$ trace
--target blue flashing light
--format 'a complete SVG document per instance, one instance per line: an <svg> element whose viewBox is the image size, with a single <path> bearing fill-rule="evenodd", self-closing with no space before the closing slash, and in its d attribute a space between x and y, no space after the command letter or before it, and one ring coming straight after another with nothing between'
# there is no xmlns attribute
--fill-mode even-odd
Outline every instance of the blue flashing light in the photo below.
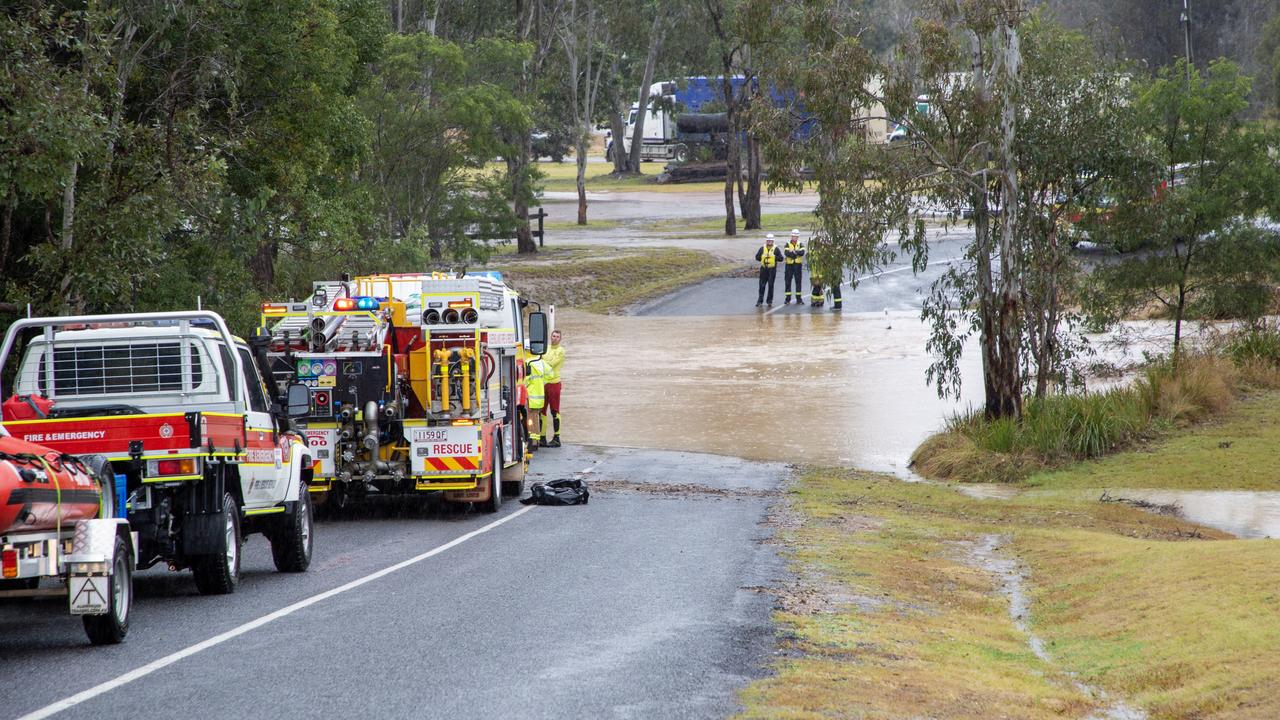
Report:
<svg viewBox="0 0 1280 720"><path fill-rule="evenodd" d="M370 311L379 309L379 303L377 299L373 297L364 296L355 298L356 302L356 309Z"/></svg>

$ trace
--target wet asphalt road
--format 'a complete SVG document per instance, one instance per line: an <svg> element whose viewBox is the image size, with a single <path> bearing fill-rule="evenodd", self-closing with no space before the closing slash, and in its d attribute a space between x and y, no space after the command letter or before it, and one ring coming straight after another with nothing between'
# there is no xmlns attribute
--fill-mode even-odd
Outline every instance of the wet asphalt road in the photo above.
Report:
<svg viewBox="0 0 1280 720"><path fill-rule="evenodd" d="M0 605L0 718L23 716L279 610L407 561L462 537L454 546L216 644L59 713L58 718L193 717L203 718L368 716L453 718L722 717L735 710L735 691L764 672L774 646L770 597L751 589L776 582L784 573L762 525L785 466L698 454L565 446L538 454L528 481L580 475L597 484L587 507L528 507L509 501L498 516L382 504L318 525L314 563L305 575L276 574L264 539L255 535L245 547L243 583L233 596L198 596L188 574L153 569L139 575L131 633L123 646L92 648L58 601L19 601ZM479 534L467 535L505 517L506 521Z"/></svg>
<svg viewBox="0 0 1280 720"><path fill-rule="evenodd" d="M929 288L950 266L963 258L965 246L972 238L972 232L962 227L947 232L933 231L928 265L920 274L913 273L909 257L899 257L876 272L857 277L857 288L851 288L848 279L842 287L843 310L852 313L885 312L893 313L906 312L918 313ZM670 316L788 314L818 312L807 304L811 288L808 273L804 273L801 285L804 303L785 305L784 270L779 266L775 283L772 307L755 308L758 295L758 277L751 273L740 277L716 278L686 288L638 309L637 314ZM744 268L754 273L756 263L744 261ZM760 244L755 242L746 256L753 257ZM829 300L820 312L829 312L831 305Z"/></svg>

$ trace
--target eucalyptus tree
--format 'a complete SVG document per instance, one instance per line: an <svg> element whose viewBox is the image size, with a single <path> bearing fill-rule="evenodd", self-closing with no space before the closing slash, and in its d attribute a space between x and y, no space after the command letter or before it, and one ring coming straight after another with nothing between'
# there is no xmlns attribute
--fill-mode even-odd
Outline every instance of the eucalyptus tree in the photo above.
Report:
<svg viewBox="0 0 1280 720"><path fill-rule="evenodd" d="M1113 184L1117 204L1113 211L1094 219L1090 227L1096 239L1119 255L1096 274L1102 298L1110 301L1111 316L1153 303L1167 310L1174 322L1172 350L1175 363L1181 350L1183 323L1194 300L1236 295L1228 314L1257 314L1269 308L1275 283L1280 279L1280 243L1275 232L1257 222L1280 211L1280 171L1273 155L1277 140L1275 132L1245 119L1251 82L1232 61L1218 60L1204 74L1180 61L1136 87L1136 119L1147 140L1147 162Z"/></svg>
<svg viewBox="0 0 1280 720"><path fill-rule="evenodd" d="M774 188L800 190L810 176L818 191L817 230L809 248L814 273L831 283L842 281L848 268L864 275L903 255L918 272L928 265L930 244L924 221L925 208L944 210L951 224L964 223L973 231L961 261L950 265L929 290L921 313L931 330L926 346L935 356L926 378L944 395L960 392L959 361L968 339L978 337L987 417L1020 416L1023 393L1033 386L1040 394L1063 376L1064 358L1078 347L1063 313L1076 269L1057 236L1057 220L1071 208L1095 202L1101 178L1112 174L1119 130L1107 129L1124 107L1124 84L1111 69L1098 67L1082 39L1032 19L1021 1L940 0L886 61L859 39L870 20L843 2L819 0L803 4L803 51L776 61L777 83L795 91L796 105L779 108L757 101L750 115L765 144ZM908 140L889 144L876 127L887 120L906 126Z"/></svg>

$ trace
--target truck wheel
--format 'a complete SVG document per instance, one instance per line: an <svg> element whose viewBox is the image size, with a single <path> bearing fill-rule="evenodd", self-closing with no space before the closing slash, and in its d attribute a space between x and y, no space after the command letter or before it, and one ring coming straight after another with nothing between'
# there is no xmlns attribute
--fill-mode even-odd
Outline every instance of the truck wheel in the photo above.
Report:
<svg viewBox="0 0 1280 720"><path fill-rule="evenodd" d="M303 572L307 569L311 560L313 544L313 514L308 490L305 482L302 482L300 498L295 511L289 521L276 530L270 540L273 558L277 570L281 572Z"/></svg>
<svg viewBox="0 0 1280 720"><path fill-rule="evenodd" d="M128 548L123 538L117 536L115 540L109 588L108 612L102 615L87 615L83 617L84 629L92 645L118 644L123 641L128 632L133 589L131 565Z"/></svg>
<svg viewBox="0 0 1280 720"><path fill-rule="evenodd" d="M690 151L687 145L679 144L674 148L673 159L676 163L685 163L689 161L690 157Z"/></svg>
<svg viewBox="0 0 1280 720"><path fill-rule="evenodd" d="M500 439L494 443L492 454L492 471L490 480L491 486L490 498L482 504L483 511L487 513L495 513L499 511L502 503L501 458L499 447Z"/></svg>
<svg viewBox="0 0 1280 720"><path fill-rule="evenodd" d="M232 495L228 493L224 495L222 516L223 522L223 530L220 534L220 552L200 557L193 564L194 577L197 587L202 594L228 594L234 592L239 580L241 540L238 508Z"/></svg>

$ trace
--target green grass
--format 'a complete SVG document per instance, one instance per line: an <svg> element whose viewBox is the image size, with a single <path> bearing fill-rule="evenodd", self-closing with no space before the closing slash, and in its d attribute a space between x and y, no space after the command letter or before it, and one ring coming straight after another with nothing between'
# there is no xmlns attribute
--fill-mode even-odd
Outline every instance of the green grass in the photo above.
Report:
<svg viewBox="0 0 1280 720"><path fill-rule="evenodd" d="M625 226L622 221L614 219L591 219L588 211L588 225L579 225L575 219L571 220L544 221L544 229L549 232L567 232L612 230Z"/></svg>
<svg viewBox="0 0 1280 720"><path fill-rule="evenodd" d="M943 431L926 440L912 455L912 467L927 478L983 482L1020 482L1035 474L1081 460L1096 459L1114 452L1226 414L1243 398L1260 390L1280 389L1280 368L1250 355L1237 362L1226 355L1185 355L1176 371L1170 363L1156 363L1131 385L1098 393L1054 395L1041 399L1027 399L1021 418L986 419L978 412L953 418Z"/></svg>
<svg viewBox="0 0 1280 720"><path fill-rule="evenodd" d="M640 190L648 192L675 193L717 191L723 190L723 182L714 182L671 184L660 184L656 182L657 175L662 172L663 163L646 163L643 167L644 174L616 177L610 174L612 166L604 164L589 164L586 169L585 185L588 192ZM547 162L535 163L536 168L543 174L542 189L548 191L576 191L577 167L571 158L561 163ZM504 172L503 166L494 162L486 168L486 172Z"/></svg>
<svg viewBox="0 0 1280 720"><path fill-rule="evenodd" d="M529 259L497 258L493 264L525 296L538 301L599 313L618 313L638 303L664 295L687 285L737 269L741 264L725 264L709 253L681 248L647 248L629 252L609 251L598 249L576 248L555 255Z"/></svg>
<svg viewBox="0 0 1280 720"><path fill-rule="evenodd" d="M746 718L1086 717L1098 702L1074 687L1074 677L1149 711L1153 720L1179 718L1270 718L1280 716L1280 697L1274 691L1274 667L1280 667L1280 572L1272 543L1234 540L1222 533L1123 505L1029 492L1012 501L976 500L939 485L902 482L872 473L814 469L804 474L787 497L794 519L780 524L779 535L798 583L782 588L776 619L784 645L771 675L742 692ZM1028 620L1033 632L1046 642L1050 663L1033 656L1012 620L994 577L965 556L980 538L994 534L1006 539L1000 554L1020 561L1032 603Z"/></svg>
<svg viewBox="0 0 1280 720"><path fill-rule="evenodd" d="M764 213L761 218L762 230L778 233L787 233L790 229L797 228L806 233L813 229L816 217L811 210L779 213ZM689 219L685 218L666 219L649 223L644 226L646 230L655 232L704 231L722 231L724 227L724 216L714 218ZM741 228L741 219L738 226Z"/></svg>
<svg viewBox="0 0 1280 720"><path fill-rule="evenodd" d="M1142 444L1131 452L1120 453L1091 462L1076 464L1060 470L1034 473L1026 480L1029 485L1046 488L1144 488L1280 490L1280 464L1276 459L1276 449L1280 447L1280 393L1270 392L1246 400L1233 412L1222 419Z"/></svg>

